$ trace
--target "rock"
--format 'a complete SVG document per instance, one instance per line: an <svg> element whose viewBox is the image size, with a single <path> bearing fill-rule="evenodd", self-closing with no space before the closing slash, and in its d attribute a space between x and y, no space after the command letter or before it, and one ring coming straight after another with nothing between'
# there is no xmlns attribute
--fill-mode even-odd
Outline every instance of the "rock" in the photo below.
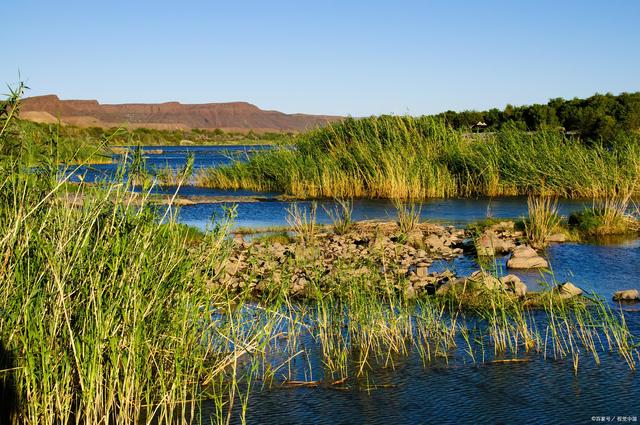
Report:
<svg viewBox="0 0 640 425"><path fill-rule="evenodd" d="M517 269L548 268L548 263L545 259L538 255L534 249L526 245L521 245L516 247L507 263L508 268Z"/></svg>
<svg viewBox="0 0 640 425"><path fill-rule="evenodd" d="M443 248L445 246L443 241L440 237L435 234L431 234L423 240L426 246L432 250L439 250Z"/></svg>
<svg viewBox="0 0 640 425"><path fill-rule="evenodd" d="M291 284L290 288L293 295L295 295L299 294L303 292L308 282L306 278L302 276L298 277L294 277Z"/></svg>
<svg viewBox="0 0 640 425"><path fill-rule="evenodd" d="M451 292L456 293L460 293L458 294L464 293L467 288L467 279L463 278L454 280L450 280L440 286L436 291L436 295L445 295Z"/></svg>
<svg viewBox="0 0 640 425"><path fill-rule="evenodd" d="M414 289L421 289L427 286L432 285L432 286L436 284L437 280L437 278L433 276L425 276L427 277L418 280L413 283L412 285Z"/></svg>
<svg viewBox="0 0 640 425"><path fill-rule="evenodd" d="M500 278L500 282L504 285L507 290L514 293L517 297L525 297L527 290L527 286L521 280L517 275L510 274Z"/></svg>
<svg viewBox="0 0 640 425"><path fill-rule="evenodd" d="M486 230L478 239L476 242L476 248L478 256L493 256L497 254L504 254L510 252L515 246L514 241L499 238L497 234L492 230Z"/></svg>
<svg viewBox="0 0 640 425"><path fill-rule="evenodd" d="M419 265L416 268L415 272L416 276L421 277L426 277L428 273L428 268L427 266Z"/></svg>
<svg viewBox="0 0 640 425"><path fill-rule="evenodd" d="M623 290L615 292L613 296L613 300L616 301L640 301L640 292L636 289L626 289L628 290Z"/></svg>
<svg viewBox="0 0 640 425"><path fill-rule="evenodd" d="M561 298L566 299L572 298L581 295L583 291L570 282L566 282L557 286L555 289L559 294Z"/></svg>
<svg viewBox="0 0 640 425"><path fill-rule="evenodd" d="M531 247L527 245L520 245L513 249L512 257L521 258L530 258L537 257L538 253Z"/></svg>
<svg viewBox="0 0 640 425"><path fill-rule="evenodd" d="M235 234L233 239L236 244L242 246L244 246L245 242L244 238L242 234Z"/></svg>
<svg viewBox="0 0 640 425"><path fill-rule="evenodd" d="M512 221L501 221L501 222L494 224L490 227L491 230L496 231L511 231L514 229L515 223Z"/></svg>
<svg viewBox="0 0 640 425"><path fill-rule="evenodd" d="M407 245L414 246L422 246L423 244L423 235L422 231L418 230L413 230L408 233L406 237L406 241Z"/></svg>
<svg viewBox="0 0 640 425"><path fill-rule="evenodd" d="M507 267L513 269L525 269L544 268L548 268L548 262L544 258L537 256L539 257L515 258L511 258L507 263Z"/></svg>
<svg viewBox="0 0 640 425"><path fill-rule="evenodd" d="M455 277L455 273L448 269L447 269L438 275L442 279L451 279Z"/></svg>
<svg viewBox="0 0 640 425"><path fill-rule="evenodd" d="M501 282L496 277L481 270L475 272L469 276L468 280L479 284L491 290L495 290L501 288L502 286Z"/></svg>
<svg viewBox="0 0 640 425"><path fill-rule="evenodd" d="M409 275L409 281L412 283L414 283L420 280L420 276L419 278L415 273L411 272Z"/></svg>
<svg viewBox="0 0 640 425"><path fill-rule="evenodd" d="M563 233L554 233L547 238L547 242L551 242L560 243L565 242L567 239L566 235Z"/></svg>
<svg viewBox="0 0 640 425"><path fill-rule="evenodd" d="M412 299L416 297L416 291L410 284L405 290L405 297L408 299Z"/></svg>

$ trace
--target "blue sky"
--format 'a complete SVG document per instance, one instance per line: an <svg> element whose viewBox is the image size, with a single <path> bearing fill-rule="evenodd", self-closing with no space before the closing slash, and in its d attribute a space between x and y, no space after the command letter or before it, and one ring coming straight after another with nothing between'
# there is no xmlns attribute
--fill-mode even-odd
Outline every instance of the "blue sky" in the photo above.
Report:
<svg viewBox="0 0 640 425"><path fill-rule="evenodd" d="M551 97L585 97L594 93L640 91L640 1L408 1L241 1L167 0L53 1L18 0L1 5L5 41L0 66L0 82L15 83L20 75L30 88L29 95L56 93L62 98L98 99L102 103L179 101L185 103L248 101L267 110L361 116L386 113L419 115L447 110L482 109L497 106L545 102Z"/></svg>

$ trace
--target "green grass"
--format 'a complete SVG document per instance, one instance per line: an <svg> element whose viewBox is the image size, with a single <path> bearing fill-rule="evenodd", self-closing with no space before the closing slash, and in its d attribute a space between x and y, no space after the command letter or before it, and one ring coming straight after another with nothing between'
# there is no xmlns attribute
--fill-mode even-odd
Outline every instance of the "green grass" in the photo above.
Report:
<svg viewBox="0 0 640 425"><path fill-rule="evenodd" d="M90 145L100 145L102 141L109 138L109 146L134 145L155 146L171 145L175 146L204 145L256 145L286 143L293 135L285 133L255 133L251 131L245 133L239 132L226 132L220 129L163 130L142 128L129 129L117 128L81 127L70 125L55 125L38 123L22 120L18 124L25 132L29 132L33 137L46 138L53 131L65 140L82 141Z"/></svg>
<svg viewBox="0 0 640 425"><path fill-rule="evenodd" d="M299 136L293 149L284 147L255 155L247 163L236 163L228 167L204 170L196 178L197 184L210 187L278 191L301 198L327 197L346 198L354 197L412 199L460 196L490 195L552 194L563 197L601 197L616 191L637 190L637 182L640 175L640 151L637 136L621 136L612 149L596 144L588 146L559 132L545 129L532 133L506 128L494 134L466 135L449 127L440 121L427 117L380 116L363 119L349 119Z"/></svg>
<svg viewBox="0 0 640 425"><path fill-rule="evenodd" d="M24 159L30 164L37 164L44 158L53 156L57 162L69 164L88 163L112 163L112 155L106 146L110 138L95 139L88 137L68 136L61 131L62 127L53 125L45 127L35 123L23 121L17 127L18 136L22 146Z"/></svg>

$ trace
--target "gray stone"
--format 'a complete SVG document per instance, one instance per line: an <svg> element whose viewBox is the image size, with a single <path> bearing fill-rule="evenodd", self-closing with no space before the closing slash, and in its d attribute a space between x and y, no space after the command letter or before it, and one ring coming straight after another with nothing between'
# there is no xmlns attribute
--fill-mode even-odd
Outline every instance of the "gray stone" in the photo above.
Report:
<svg viewBox="0 0 640 425"><path fill-rule="evenodd" d="M538 257L515 258L511 257L507 263L507 267L513 269L527 269L544 268L548 268L548 262L543 258L538 256Z"/></svg>
<svg viewBox="0 0 640 425"><path fill-rule="evenodd" d="M405 290L405 297L408 299L412 299L416 297L416 291L410 284Z"/></svg>
<svg viewBox="0 0 640 425"><path fill-rule="evenodd" d="M436 295L445 295L451 292L458 293L464 293L466 288L466 279L462 278L461 279L453 280L448 281L440 286L436 291Z"/></svg>
<svg viewBox="0 0 640 425"><path fill-rule="evenodd" d="M431 234L425 238L424 242L426 246L433 250L438 250L443 248L444 247L444 243L443 241L440 237L435 234Z"/></svg>
<svg viewBox="0 0 640 425"><path fill-rule="evenodd" d="M516 247L515 247L512 254L512 257L521 258L528 258L537 257L538 253L531 247L527 245L520 245Z"/></svg>
<svg viewBox="0 0 640 425"><path fill-rule="evenodd" d="M515 223L512 221L502 221L491 226L490 229L494 231L509 231L514 229Z"/></svg>
<svg viewBox="0 0 640 425"><path fill-rule="evenodd" d="M415 274L419 277L426 277L428 273L428 268L429 267L420 265L421 266L416 267L416 269Z"/></svg>

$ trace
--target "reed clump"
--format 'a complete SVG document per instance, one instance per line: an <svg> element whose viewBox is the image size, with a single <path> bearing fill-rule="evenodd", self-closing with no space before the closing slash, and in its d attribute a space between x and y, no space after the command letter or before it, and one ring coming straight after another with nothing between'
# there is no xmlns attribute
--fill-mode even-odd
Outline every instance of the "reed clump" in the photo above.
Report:
<svg viewBox="0 0 640 425"><path fill-rule="evenodd" d="M422 205L412 201L405 202L398 200L394 200L394 206L396 210L396 220L399 230L402 235L409 235L412 231L416 229L420 222L422 210Z"/></svg>
<svg viewBox="0 0 640 425"><path fill-rule="evenodd" d="M352 213L353 209L353 199L336 199L333 208L324 208L326 213L331 220L334 232L339 235L343 235L347 233L352 229L353 225Z"/></svg>
<svg viewBox="0 0 640 425"><path fill-rule="evenodd" d="M628 185L640 177L640 150L637 137L632 135L620 136L612 148L597 144L589 145L555 130L545 129L530 133L507 126L494 134L470 135L452 129L441 121L429 117L382 116L362 119L349 119L300 135L292 147L282 147L255 155L246 162L237 162L227 167L202 170L195 179L197 185L222 188L279 191L301 198L329 197L348 198L352 197L414 199L436 197L546 194L572 198L605 196L621 185Z"/></svg>
<svg viewBox="0 0 640 425"><path fill-rule="evenodd" d="M539 249L543 248L547 245L549 237L555 232L557 232L561 222L561 218L558 213L558 198L549 196L529 196L527 201L528 209L528 218L524 222L526 235L530 243L534 248Z"/></svg>
<svg viewBox="0 0 640 425"><path fill-rule="evenodd" d="M317 203L313 202L307 207L302 207L297 203L293 202L287 209L287 222L293 232L297 235L299 239L304 245L309 246L313 245L316 235L318 229L316 220L317 210Z"/></svg>
<svg viewBox="0 0 640 425"><path fill-rule="evenodd" d="M569 224L576 228L583 234L590 236L615 235L636 232L640 230L639 214L631 208L633 189L627 188L621 192L617 191L604 197L593 199L592 207L573 213L569 218Z"/></svg>

